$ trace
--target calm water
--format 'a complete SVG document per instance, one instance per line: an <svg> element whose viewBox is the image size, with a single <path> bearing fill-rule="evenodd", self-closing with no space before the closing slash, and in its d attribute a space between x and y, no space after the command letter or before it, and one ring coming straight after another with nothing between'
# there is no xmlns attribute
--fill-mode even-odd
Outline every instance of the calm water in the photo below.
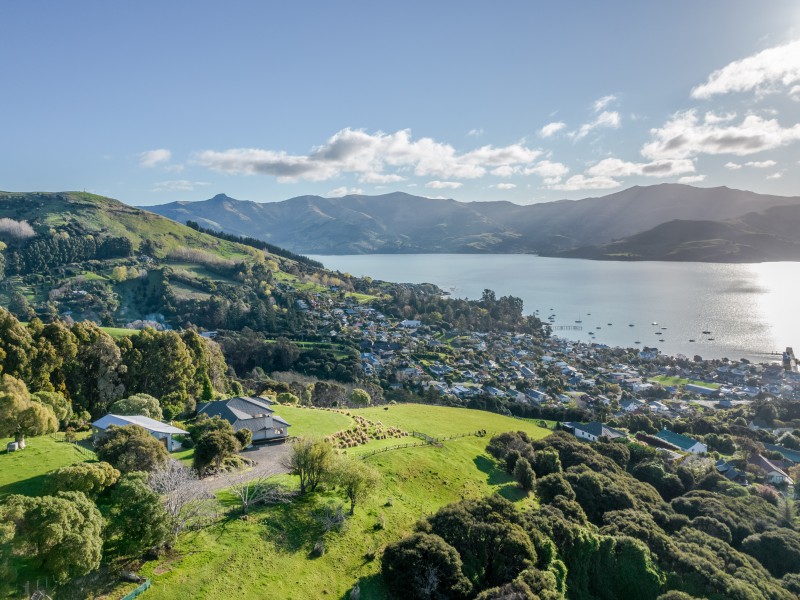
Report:
<svg viewBox="0 0 800 600"><path fill-rule="evenodd" d="M654 346L669 354L700 355L704 358L744 358L761 361L779 360L766 354L789 346L800 347L800 322L797 317L800 286L800 263L724 264L652 262L608 262L550 258L527 255L437 255L370 255L314 256L329 268L389 281L436 284L460 298L478 299L485 288L493 289L497 295L513 295L523 298L526 314L536 314L546 322L549 315L556 314L554 326L582 326L580 331L555 331L560 336L586 341L593 339L609 345L631 347Z"/></svg>

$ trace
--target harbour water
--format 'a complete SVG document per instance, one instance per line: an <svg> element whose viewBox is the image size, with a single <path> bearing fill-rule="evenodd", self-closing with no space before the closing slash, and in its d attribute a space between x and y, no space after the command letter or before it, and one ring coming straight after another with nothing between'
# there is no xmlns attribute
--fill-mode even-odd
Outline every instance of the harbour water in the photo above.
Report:
<svg viewBox="0 0 800 600"><path fill-rule="evenodd" d="M555 326L555 334L572 339L629 347L656 347L666 354L761 361L774 361L780 358L769 354L793 345L800 346L800 263L721 264L660 262L611 262L537 257L533 255L416 254L412 255L356 255L312 256L332 269L389 281L436 284L456 297L475 299L487 288L495 291L498 296L511 295L523 298L525 314L534 314Z"/></svg>

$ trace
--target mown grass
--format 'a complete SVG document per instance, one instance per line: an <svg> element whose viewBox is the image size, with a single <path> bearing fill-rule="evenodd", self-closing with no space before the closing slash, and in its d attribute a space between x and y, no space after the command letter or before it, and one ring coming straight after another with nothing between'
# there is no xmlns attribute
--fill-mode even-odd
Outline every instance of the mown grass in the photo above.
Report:
<svg viewBox="0 0 800 600"><path fill-rule="evenodd" d="M102 330L109 334L112 338L116 339L120 339L124 337L128 337L140 334L140 330L127 328L113 327L101 327Z"/></svg>
<svg viewBox="0 0 800 600"><path fill-rule="evenodd" d="M47 436L26 438L26 446L24 450L11 453L5 452L6 444L12 439L6 438L0 439L0 494L0 498L12 494L20 494L32 496L42 495L47 473L58 468L89 460L73 445L66 442L59 442Z"/></svg>
<svg viewBox="0 0 800 600"><path fill-rule="evenodd" d="M687 384L691 384L717 389L721 386L719 384L684 378L681 378L677 376L667 376L664 375L652 377L648 381L659 383L665 386L686 386Z"/></svg>
<svg viewBox="0 0 800 600"><path fill-rule="evenodd" d="M304 436L310 436L323 437L351 427L353 423L353 419L339 412L325 410L284 405L274 405L275 414L287 421L291 426L289 430L290 435L299 437Z"/></svg>
<svg viewBox="0 0 800 600"><path fill-rule="evenodd" d="M374 407L351 410L352 414L357 414L374 421L379 421L386 425L398 427L407 431L418 431L434 437L455 435L472 432L482 429L492 433L514 430L521 430L536 438L544 437L548 433L533 422L526 420L513 418L489 412L477 410L417 404L399 404L386 407Z"/></svg>

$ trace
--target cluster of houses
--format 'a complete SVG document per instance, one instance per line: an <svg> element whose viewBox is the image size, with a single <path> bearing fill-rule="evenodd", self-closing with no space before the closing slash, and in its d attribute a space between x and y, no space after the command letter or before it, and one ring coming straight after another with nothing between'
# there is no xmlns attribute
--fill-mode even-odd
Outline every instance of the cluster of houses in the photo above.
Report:
<svg viewBox="0 0 800 600"><path fill-rule="evenodd" d="M270 401L262 397L240 396L206 403L198 408L198 415L213 417L217 416L230 423L235 431L246 429L251 430L253 443L287 440L290 424L276 414ZM136 425L143 428L163 444L170 453L181 449L181 444L175 436L189 435L187 431L142 415L120 415L108 414L92 423L93 440L96 440L103 436L111 426Z"/></svg>
<svg viewBox="0 0 800 600"><path fill-rule="evenodd" d="M787 488L794 485L792 478L787 474L785 469L800 463L800 451L793 451L784 447L770 444L764 447L769 451L778 451L785 457L780 461L772 460L760 454L751 455L747 460L747 466L768 484L781 488ZM635 438L636 442L656 448L670 460L680 460L687 455L705 455L708 450L706 444L692 437L674 432L665 428L653 435L637 434ZM570 422L562 422L562 429L572 434L579 439L591 442L606 441L629 437L627 432L609 426L598 421L588 423ZM720 475L733 482L743 486L750 486L748 472L740 469L724 459L719 459L713 466Z"/></svg>

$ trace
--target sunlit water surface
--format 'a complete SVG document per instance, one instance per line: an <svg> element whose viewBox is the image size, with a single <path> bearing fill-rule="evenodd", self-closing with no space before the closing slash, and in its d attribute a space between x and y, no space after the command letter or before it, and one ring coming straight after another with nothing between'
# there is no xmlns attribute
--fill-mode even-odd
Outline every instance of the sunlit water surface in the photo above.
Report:
<svg viewBox="0 0 800 600"><path fill-rule="evenodd" d="M654 262L612 262L549 258L527 255L416 254L412 255L357 255L313 256L332 269L394 282L433 283L457 297L475 299L487 288L494 290L498 296L513 295L523 298L525 314L536 314L546 322L552 313L554 326L580 326L581 330L557 330L555 334L573 339L630 347L654 346L668 354L700 355L704 358L746 358L759 361L778 360L768 354L793 345L800 348L800 324L795 313L800 289L800 263L721 264Z"/></svg>

